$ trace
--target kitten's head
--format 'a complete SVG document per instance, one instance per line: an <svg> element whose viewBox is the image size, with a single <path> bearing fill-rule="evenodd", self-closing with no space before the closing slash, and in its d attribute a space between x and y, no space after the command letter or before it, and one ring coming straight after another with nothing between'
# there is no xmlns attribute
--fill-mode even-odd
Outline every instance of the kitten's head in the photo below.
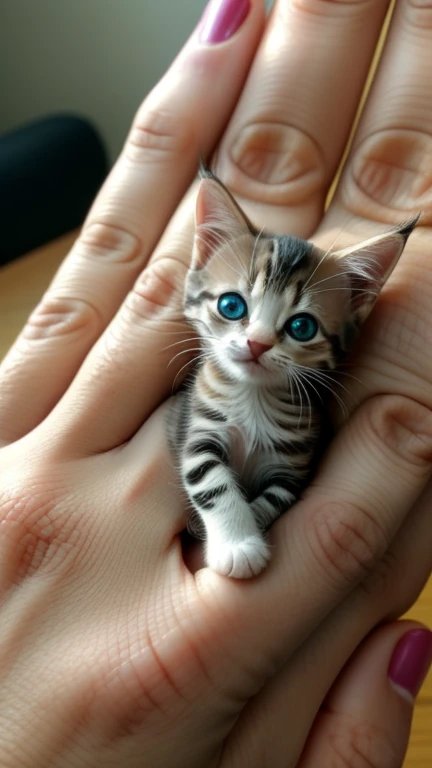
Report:
<svg viewBox="0 0 432 768"><path fill-rule="evenodd" d="M228 191L216 178L210 175L201 181L196 208L196 229L191 267L187 277L184 307L186 317L199 333L204 349L217 366L233 379L253 381L260 384L284 383L297 372L307 369L334 369L343 356L351 340L371 310L382 287L400 257L407 239L417 220L344 251L325 253L311 243L292 236L273 236L256 231Z"/></svg>

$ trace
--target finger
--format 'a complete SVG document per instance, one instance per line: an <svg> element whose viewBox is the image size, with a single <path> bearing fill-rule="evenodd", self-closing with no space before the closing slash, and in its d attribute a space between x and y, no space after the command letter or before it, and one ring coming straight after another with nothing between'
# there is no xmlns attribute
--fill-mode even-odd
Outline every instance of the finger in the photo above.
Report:
<svg viewBox="0 0 432 768"><path fill-rule="evenodd" d="M237 627L233 645L244 643L248 649L243 655L244 663L263 656L277 665L283 663L315 626L363 580L388 549L392 540L425 486L431 472L432 450L432 413L416 403L399 397L388 396L368 401L361 407L334 442L315 480L303 499L275 525L270 539L274 544L273 560L266 572L248 585L223 578L207 569L198 572L195 577L201 594L208 599L216 593L221 623L236 619Z"/></svg>
<svg viewBox="0 0 432 768"><path fill-rule="evenodd" d="M366 640L341 674L318 716L307 743L299 768L317 768L322 765L330 765L337 760L346 765L357 763L381 768L392 768L403 765L411 726L414 699L422 684L432 661L432 633L423 627L407 626L401 622L381 628Z"/></svg>
<svg viewBox="0 0 432 768"><path fill-rule="evenodd" d="M414 234L401 261L374 312L374 317L361 339L352 378L347 379L346 384L350 394L349 405L375 393L391 391L403 393L428 405L432 404L430 382L432 375L432 366L424 350L430 346L430 298L432 287L430 264L431 187L430 182L431 157L432 105L425 96L432 73L430 50L432 39L431 4L402 0L397 3L384 52L333 204L325 220L325 228L337 230L349 217L354 218L349 228L358 228L362 238L366 235L365 219L398 222L422 210L421 227Z"/></svg>
<svg viewBox="0 0 432 768"><path fill-rule="evenodd" d="M148 265L137 279L116 316L88 355L73 384L41 428L58 437L55 439L75 452L82 454L104 451L123 443L131 437L160 403L173 392L173 381L177 383L176 375L188 361L183 352L198 345L190 338L196 336L186 325L183 315L183 286L191 251L190 246L194 225L194 187L181 203L165 231Z"/></svg>
<svg viewBox="0 0 432 768"><path fill-rule="evenodd" d="M361 619L352 621L352 605L332 616L298 652L282 672L244 709L232 738L228 741L223 768L240 765L239 755L250 768L269 765L275 768L294 766L308 768L332 765L338 757L342 765L354 765L354 756L363 758L364 764L384 768L402 765L402 759L398 762L385 762L386 755L403 757L407 747L414 700L425 678L432 659L432 634L420 625L409 622L395 622L374 631L359 645L361 638L366 636L371 618L364 609Z"/></svg>
<svg viewBox="0 0 432 768"><path fill-rule="evenodd" d="M430 54L432 39L432 12L430 3L411 0L398 0L389 35L372 89L354 141L350 157L338 191L335 212L342 210L367 218L394 223L410 217L413 212L423 212L422 224L432 224L431 170L432 166L432 105L429 95L429 85L432 75L432 60Z"/></svg>
<svg viewBox="0 0 432 768"><path fill-rule="evenodd" d="M411 0L398 0L384 51L335 198L324 223L324 227L337 232L351 218L350 228L358 231L360 239L368 235L366 219L396 223L422 211L421 226L414 235L375 311L373 320L362 335L356 366L346 384L350 394L349 405L378 392L400 392L430 406L432 366L424 350L430 348L430 299L432 287L430 265L431 183L431 161L432 103L426 95L432 72L430 52L432 37L431 3Z"/></svg>
<svg viewBox="0 0 432 768"><path fill-rule="evenodd" d="M362 583L333 611L306 640L279 672L269 680L259 694L244 708L238 726L228 744L227 755L235 765L235 759L240 753L244 758L245 750L250 754L249 766L268 764L277 767L281 754L288 759L283 765L296 765L308 737L311 725L331 686L364 637L376 626L405 614L414 605L431 573L432 561L430 512L432 496L432 486L430 482L397 534L390 548ZM288 726L294 721L296 725L294 730Z"/></svg>
<svg viewBox="0 0 432 768"><path fill-rule="evenodd" d="M217 154L217 171L232 190L243 198L242 202L258 227L264 226L269 230L309 237L321 218L327 193L343 154L388 5L387 0L376 2L357 0L345 3L316 0L277 1L242 96Z"/></svg>
<svg viewBox="0 0 432 768"><path fill-rule="evenodd" d="M7 357L0 372L1 399L0 408L0 436L8 442L22 435L42 420L62 395L88 351L113 315L144 265L176 205L195 175L199 153L206 155L211 151L232 110L241 88L264 23L264 6L262 0L234 0L228 15L226 3L214 0L212 6L166 75L140 108L122 153L90 212L80 237L27 326ZM239 6L237 15L232 13L233 5Z"/></svg>

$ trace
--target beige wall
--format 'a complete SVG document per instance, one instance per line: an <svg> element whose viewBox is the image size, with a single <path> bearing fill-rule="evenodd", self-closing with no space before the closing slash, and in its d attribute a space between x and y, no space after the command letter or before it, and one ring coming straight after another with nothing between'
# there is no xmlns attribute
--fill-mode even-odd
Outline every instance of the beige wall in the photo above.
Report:
<svg viewBox="0 0 432 768"><path fill-rule="evenodd" d="M61 111L79 113L91 118L101 131L112 159L118 154L132 117L139 102L157 80L188 36L205 7L205 0L0 0L0 132L10 129L38 116Z"/></svg>

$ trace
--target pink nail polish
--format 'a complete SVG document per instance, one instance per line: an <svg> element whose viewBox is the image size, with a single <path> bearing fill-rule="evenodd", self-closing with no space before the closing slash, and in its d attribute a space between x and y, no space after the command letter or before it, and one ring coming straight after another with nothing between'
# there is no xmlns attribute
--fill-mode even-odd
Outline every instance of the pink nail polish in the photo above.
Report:
<svg viewBox="0 0 432 768"><path fill-rule="evenodd" d="M224 42L234 35L246 18L250 10L250 0L210 0L205 10L201 23L200 38L202 42L213 44Z"/></svg>
<svg viewBox="0 0 432 768"><path fill-rule="evenodd" d="M388 677L393 685L402 696L412 702L417 695L432 663L432 632L426 629L418 629L407 633L400 639L393 653L388 670Z"/></svg>

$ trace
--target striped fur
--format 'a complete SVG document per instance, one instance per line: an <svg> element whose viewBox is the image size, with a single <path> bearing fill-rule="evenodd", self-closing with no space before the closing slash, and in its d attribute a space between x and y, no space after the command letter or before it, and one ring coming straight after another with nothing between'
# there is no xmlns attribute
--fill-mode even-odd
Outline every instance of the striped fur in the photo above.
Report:
<svg viewBox="0 0 432 768"><path fill-rule="evenodd" d="M276 518L294 503L308 480L322 436L322 395L331 385L331 374L347 351L347 346L370 311L384 282L398 259L416 221L342 253L324 253L310 243L290 236L273 236L256 232L226 188L211 174L202 180L197 203L196 233L192 263L187 278L184 305L185 316L197 332L204 354L189 385L175 398L179 416L174 449L179 458L181 477L192 507L205 529L207 564L222 574L245 579L261 572L270 558L264 533ZM313 339L301 343L286 331L291 317L304 313L314 316L318 329ZM232 321L222 316L217 304L220 296L235 291L247 305L246 317ZM251 353L250 341L265 344L268 349L257 359Z"/></svg>

